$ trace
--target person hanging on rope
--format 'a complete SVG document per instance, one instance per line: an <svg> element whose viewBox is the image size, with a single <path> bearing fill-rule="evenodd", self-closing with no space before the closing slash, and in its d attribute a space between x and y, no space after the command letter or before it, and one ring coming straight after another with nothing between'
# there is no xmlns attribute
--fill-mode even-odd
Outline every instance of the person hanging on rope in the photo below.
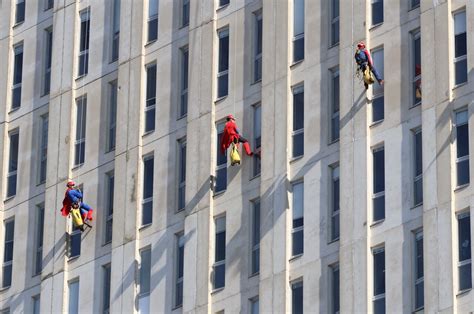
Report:
<svg viewBox="0 0 474 314"><path fill-rule="evenodd" d="M251 151L250 146L247 139L241 136L237 126L235 122L235 119L231 113L226 118L227 121L225 125L223 135L221 139L220 146L221 154L225 154L226 151L232 143L237 144L238 142L243 143L244 150L248 156L253 156L254 153Z"/></svg>
<svg viewBox="0 0 474 314"><path fill-rule="evenodd" d="M83 196L80 190L75 188L75 181L67 181L67 188L65 192L65 196L63 200L63 206L61 210L62 215L65 216L69 215L72 207L77 208L79 207L83 220L87 220L92 221L93 219L92 215L93 209L87 204L82 201Z"/></svg>
<svg viewBox="0 0 474 314"><path fill-rule="evenodd" d="M366 48L364 42L359 42L357 45L357 49L354 56L359 70L361 70L363 75L364 75L367 66L374 75L380 85L384 85L384 81L378 72L373 63L370 53ZM368 88L369 83L367 83L364 79L364 85L367 90Z"/></svg>

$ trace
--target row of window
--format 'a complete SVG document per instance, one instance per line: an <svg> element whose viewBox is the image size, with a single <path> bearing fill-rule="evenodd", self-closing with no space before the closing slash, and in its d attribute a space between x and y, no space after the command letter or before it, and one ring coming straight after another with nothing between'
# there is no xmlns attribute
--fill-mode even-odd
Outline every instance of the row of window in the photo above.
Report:
<svg viewBox="0 0 474 314"><path fill-rule="evenodd" d="M24 22L25 18L25 16L26 4L27 0L15 0L15 26ZM44 11L46 11L52 9L54 4L54 0L41 0Z"/></svg>

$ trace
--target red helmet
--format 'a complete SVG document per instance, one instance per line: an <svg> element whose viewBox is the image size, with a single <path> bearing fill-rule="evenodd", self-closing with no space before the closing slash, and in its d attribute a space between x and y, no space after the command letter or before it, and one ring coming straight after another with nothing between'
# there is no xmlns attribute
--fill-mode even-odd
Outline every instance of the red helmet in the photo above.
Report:
<svg viewBox="0 0 474 314"><path fill-rule="evenodd" d="M231 114L229 114L226 118L228 119L226 120L232 120L230 119L235 120L234 116Z"/></svg>
<svg viewBox="0 0 474 314"><path fill-rule="evenodd" d="M70 187L75 186L75 182L71 180L67 182L67 187Z"/></svg>
<svg viewBox="0 0 474 314"><path fill-rule="evenodd" d="M361 41L361 42L358 43L357 46L359 49L365 48L365 43Z"/></svg>

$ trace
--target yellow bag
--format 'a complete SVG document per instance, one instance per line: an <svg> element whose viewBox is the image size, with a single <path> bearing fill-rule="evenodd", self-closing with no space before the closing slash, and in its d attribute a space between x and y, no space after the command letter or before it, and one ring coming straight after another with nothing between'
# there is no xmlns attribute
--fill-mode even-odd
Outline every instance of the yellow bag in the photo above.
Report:
<svg viewBox="0 0 474 314"><path fill-rule="evenodd" d="M230 156L231 162L231 166L235 166L233 165L238 164L240 165L240 161L241 161L237 146L239 146L234 143L232 143L232 146Z"/></svg>
<svg viewBox="0 0 474 314"><path fill-rule="evenodd" d="M364 71L363 75L364 79L364 83L369 84L369 85L374 83L375 81L375 79L372 72L371 71L368 66L367 66L365 70Z"/></svg>
<svg viewBox="0 0 474 314"><path fill-rule="evenodd" d="M81 229L82 227L83 229L83 223L82 216L81 216L79 208L72 208L70 212L71 214L72 219L75 226Z"/></svg>

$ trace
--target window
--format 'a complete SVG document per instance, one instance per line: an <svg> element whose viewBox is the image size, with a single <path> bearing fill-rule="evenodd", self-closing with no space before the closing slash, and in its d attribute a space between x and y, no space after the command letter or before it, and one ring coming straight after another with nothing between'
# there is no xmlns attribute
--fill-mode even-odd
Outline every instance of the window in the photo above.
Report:
<svg viewBox="0 0 474 314"><path fill-rule="evenodd" d="M107 128L107 143L106 148L107 152L114 150L116 145L116 129L117 107L117 81L113 81L109 83L110 94L110 98L108 111Z"/></svg>
<svg viewBox="0 0 474 314"><path fill-rule="evenodd" d="M373 123L381 121L384 119L384 90L383 86L377 83L372 85L373 87L372 112L372 121ZM372 52L372 56L374 65L382 78L384 75L384 48L378 49Z"/></svg>
<svg viewBox="0 0 474 314"><path fill-rule="evenodd" d="M412 51L413 57L412 55L413 60L412 65L412 96L413 106L417 106L417 105L421 104L422 97L421 64L421 42L420 31L412 32L412 45L413 53Z"/></svg>
<svg viewBox="0 0 474 314"><path fill-rule="evenodd" d="M225 287L225 269L226 247L226 216L215 218L215 259L213 267L213 290L219 289Z"/></svg>
<svg viewBox="0 0 474 314"><path fill-rule="evenodd" d="M12 273L14 241L14 218L4 222L5 233L4 252L4 258L2 274L3 281L2 282L2 288L10 287L12 280Z"/></svg>
<svg viewBox="0 0 474 314"><path fill-rule="evenodd" d="M219 0L219 7L221 7L229 4L230 0Z"/></svg>
<svg viewBox="0 0 474 314"><path fill-rule="evenodd" d="M107 314L111 313L110 312L110 299L111 277L111 266L112 265L109 264L102 266L103 277L102 304L102 313Z"/></svg>
<svg viewBox="0 0 474 314"><path fill-rule="evenodd" d="M223 135L225 124L225 122L221 122L216 125L217 133L217 151L216 149L217 156L216 175L215 182L214 193L218 193L226 190L227 184L227 157L226 153L222 154L220 150L220 145L221 139Z"/></svg>
<svg viewBox="0 0 474 314"><path fill-rule="evenodd" d="M35 295L37 296L32 297L33 307L33 314L40 314L40 295Z"/></svg>
<svg viewBox="0 0 474 314"><path fill-rule="evenodd" d="M339 0L330 0L331 2L331 30L330 41L330 45L333 46L339 43Z"/></svg>
<svg viewBox="0 0 474 314"><path fill-rule="evenodd" d="M250 314L259 314L259 300L258 296L250 300Z"/></svg>
<svg viewBox="0 0 474 314"><path fill-rule="evenodd" d="M75 154L74 165L77 166L83 164L85 161L85 155L86 133L86 124L87 102L87 97L83 96L76 100L76 129L75 150Z"/></svg>
<svg viewBox="0 0 474 314"><path fill-rule="evenodd" d="M72 224L72 231L69 235L69 249L68 254L70 259L71 259L80 255L81 253L81 233L80 229L76 227Z"/></svg>
<svg viewBox="0 0 474 314"><path fill-rule="evenodd" d="M303 314L303 281L299 281L291 284L292 296L292 314Z"/></svg>
<svg viewBox="0 0 474 314"><path fill-rule="evenodd" d="M177 307L182 306L183 300L183 288L184 266L184 235L185 234L181 233L176 236L176 254L175 287L175 302L174 306Z"/></svg>
<svg viewBox="0 0 474 314"><path fill-rule="evenodd" d="M262 10L254 13L254 41L254 62L253 67L254 71L253 82L259 82L262 78L262 53L263 31L263 27Z"/></svg>
<svg viewBox="0 0 474 314"><path fill-rule="evenodd" d="M151 268L151 248L147 248L140 251L140 257L139 280L138 307L138 313L149 313L150 309L150 290Z"/></svg>
<svg viewBox="0 0 474 314"><path fill-rule="evenodd" d="M188 70L189 54L188 47L184 47L180 49L181 53L181 69L180 92L180 97L179 118L183 117L187 114L188 104Z"/></svg>
<svg viewBox="0 0 474 314"><path fill-rule="evenodd" d="M373 314L385 313L385 250L383 246L379 248L373 249L374 276L373 309Z"/></svg>
<svg viewBox="0 0 474 314"><path fill-rule="evenodd" d="M260 260L260 199L251 202L251 260L251 275L257 274L259 272Z"/></svg>
<svg viewBox="0 0 474 314"><path fill-rule="evenodd" d="M217 99L224 97L228 95L228 88L229 66L229 28L225 28L218 30L219 44L218 64L217 85Z"/></svg>
<svg viewBox="0 0 474 314"><path fill-rule="evenodd" d="M52 57L53 32L52 29L53 28L49 28L45 30L45 47L44 64L44 68L43 91L43 95L48 95L50 92L51 75Z"/></svg>
<svg viewBox="0 0 474 314"><path fill-rule="evenodd" d="M89 48L90 30L90 9L88 8L80 12L80 18L81 22L80 27L80 44L78 70L78 77L82 76L87 75L88 71Z"/></svg>
<svg viewBox="0 0 474 314"><path fill-rule="evenodd" d="M339 83L339 68L331 70L331 78L332 76L331 85L331 98L330 102L331 108L330 110L331 114L331 129L330 127L331 133L330 137L331 143L339 139L339 120L340 114L339 105L340 101L339 94L340 96Z"/></svg>
<svg viewBox="0 0 474 314"><path fill-rule="evenodd" d="M293 141L292 150L292 157L295 158L304 155L304 87L305 86L301 85L293 88L293 128L292 137Z"/></svg>
<svg viewBox="0 0 474 314"><path fill-rule="evenodd" d="M376 222L385 219L385 178L384 151L384 147L380 147L373 150L373 197L372 195L373 203L373 221Z"/></svg>
<svg viewBox="0 0 474 314"><path fill-rule="evenodd" d="M304 17L305 13L305 9L304 0L293 0L293 62L295 63L299 61L304 59L304 35L305 21Z"/></svg>
<svg viewBox="0 0 474 314"><path fill-rule="evenodd" d="M0 310L0 314L10 314L10 308L5 308Z"/></svg>
<svg viewBox="0 0 474 314"><path fill-rule="evenodd" d="M292 256L297 256L303 254L304 250L304 185L303 181L298 183L294 183L292 187L292 213L293 217L292 222Z"/></svg>
<svg viewBox="0 0 474 314"><path fill-rule="evenodd" d="M331 297L330 302L330 313L336 314L340 312L340 293L339 289L340 285L339 270L339 264L336 264L329 267L330 271L330 293Z"/></svg>
<svg viewBox="0 0 474 314"><path fill-rule="evenodd" d="M118 60L119 53L120 31L120 11L121 7L120 4L120 0L113 0L113 14L112 35L112 48L111 61L113 62L117 60Z"/></svg>
<svg viewBox="0 0 474 314"><path fill-rule="evenodd" d="M184 27L189 25L190 11L190 0L181 0L181 27Z"/></svg>
<svg viewBox="0 0 474 314"><path fill-rule="evenodd" d="M185 208L185 200L186 180L186 150L187 144L185 138L178 141L178 210L181 210Z"/></svg>
<svg viewBox="0 0 474 314"><path fill-rule="evenodd" d="M145 133L152 132L155 128L156 93L157 85L156 80L157 72L157 68L156 64L150 64L146 66L146 94L145 117Z"/></svg>
<svg viewBox="0 0 474 314"><path fill-rule="evenodd" d="M68 311L69 314L78 314L79 312L79 280L74 280L74 281L68 283L69 288Z"/></svg>
<svg viewBox="0 0 474 314"><path fill-rule="evenodd" d="M44 114L46 115L41 116L41 128L40 149L39 156L40 160L39 169L39 183L43 183L46 181L47 169L47 156L48 136L49 118L48 114Z"/></svg>
<svg viewBox="0 0 474 314"><path fill-rule="evenodd" d="M18 109L21 105L22 78L23 56L23 43L17 45L13 48L14 50L14 62L13 77L12 96L12 100L11 109L13 110Z"/></svg>
<svg viewBox="0 0 474 314"><path fill-rule="evenodd" d="M9 135L9 160L7 178L7 198L12 197L16 195L17 185L17 177L19 149L19 130L17 129L10 132Z"/></svg>
<svg viewBox="0 0 474 314"><path fill-rule="evenodd" d="M459 276L459 291L467 290L472 288L472 283L471 254L470 214L471 213L467 212L462 214L458 215L458 238L459 260L458 264Z"/></svg>
<svg viewBox="0 0 474 314"><path fill-rule="evenodd" d="M106 182L106 196L105 211L106 215L105 224L105 236L104 243L109 243L112 241L113 231L113 219L114 197L114 172L109 172L111 173L106 174L105 178Z"/></svg>
<svg viewBox="0 0 474 314"><path fill-rule="evenodd" d="M420 6L420 0L410 0L411 4L411 9L413 9Z"/></svg>
<svg viewBox="0 0 474 314"><path fill-rule="evenodd" d="M414 288L414 298L415 296L414 303L414 310L419 311L423 309L424 305L424 279L423 256L423 231L422 230L415 232L414 236L415 242L415 266L414 273L415 277Z"/></svg>
<svg viewBox="0 0 474 314"><path fill-rule="evenodd" d="M15 19L15 24L18 24L24 22L25 18L25 0L16 0Z"/></svg>
<svg viewBox="0 0 474 314"><path fill-rule="evenodd" d="M457 179L457 186L468 185L470 181L469 174L469 141L468 118L468 110L464 109L455 113L456 142L456 157Z"/></svg>
<svg viewBox="0 0 474 314"><path fill-rule="evenodd" d="M33 273L36 275L40 274L42 270L43 247L44 220L44 212L45 214L44 204L36 206L36 214L35 247L34 254L35 258L34 271Z"/></svg>
<svg viewBox="0 0 474 314"><path fill-rule="evenodd" d="M154 162L154 156L148 156L143 158L143 189L142 212L142 226L147 225L152 223L153 203L153 196Z"/></svg>
<svg viewBox="0 0 474 314"><path fill-rule="evenodd" d="M53 8L54 4L54 0L45 0L45 10L48 10Z"/></svg>
<svg viewBox="0 0 474 314"><path fill-rule="evenodd" d="M466 19L466 11L462 11L454 14L455 49L454 50L455 54L454 58L455 76L455 85L458 85L467 82L467 76L468 72L467 63L467 42Z"/></svg>
<svg viewBox="0 0 474 314"><path fill-rule="evenodd" d="M254 111L254 143L255 151L258 151L257 152L261 150L261 106L262 105L258 104L253 107ZM261 170L261 158L256 154L254 154L253 159L253 175L254 177L260 174Z"/></svg>
<svg viewBox="0 0 474 314"><path fill-rule="evenodd" d="M372 20L372 26L377 25L381 23L383 23L384 19L383 8L383 0L371 0Z"/></svg>
<svg viewBox="0 0 474 314"><path fill-rule="evenodd" d="M148 15L148 42L151 42L157 40L158 34L158 20L159 4L158 0L149 0Z"/></svg>
<svg viewBox="0 0 474 314"><path fill-rule="evenodd" d="M331 203L330 201L331 208L331 230L330 228L331 241L335 241L335 240L339 239L340 233L340 226L339 222L340 218L340 197L339 190L340 192L339 181L339 165L334 165L336 166L331 167L331 197Z"/></svg>
<svg viewBox="0 0 474 314"><path fill-rule="evenodd" d="M414 206L417 206L423 203L423 180L422 157L422 134L421 127L413 131L414 155L414 184L413 188L414 202Z"/></svg>

